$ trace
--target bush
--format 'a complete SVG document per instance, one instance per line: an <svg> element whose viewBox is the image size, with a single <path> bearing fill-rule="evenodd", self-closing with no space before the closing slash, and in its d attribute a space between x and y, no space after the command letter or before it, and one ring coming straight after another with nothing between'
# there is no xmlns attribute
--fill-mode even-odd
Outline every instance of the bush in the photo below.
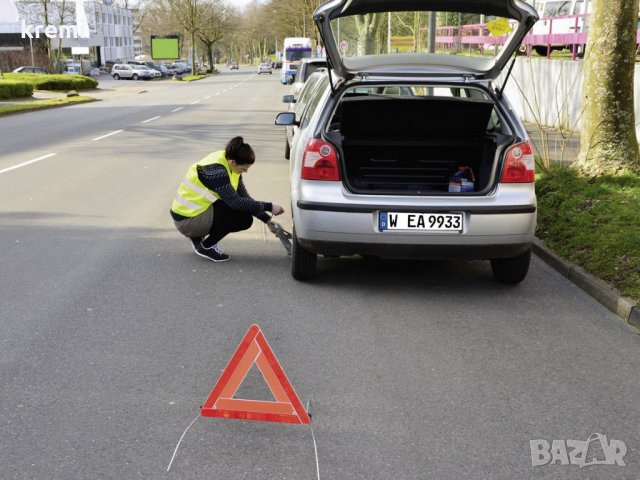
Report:
<svg viewBox="0 0 640 480"><path fill-rule="evenodd" d="M8 73L3 76L9 80L13 80L32 84L34 89L45 90L55 90L64 91L71 90L92 89L98 87L98 81L92 78L81 75L71 74L52 74L48 75L24 73Z"/></svg>
<svg viewBox="0 0 640 480"><path fill-rule="evenodd" d="M29 97L33 94L34 86L31 84L26 82L22 82L10 80L0 80L0 99L8 99L25 97Z"/></svg>

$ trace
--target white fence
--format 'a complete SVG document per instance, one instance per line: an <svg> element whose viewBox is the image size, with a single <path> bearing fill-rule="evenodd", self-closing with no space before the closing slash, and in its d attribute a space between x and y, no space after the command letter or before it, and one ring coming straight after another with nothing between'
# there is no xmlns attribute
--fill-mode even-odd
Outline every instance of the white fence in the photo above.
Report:
<svg viewBox="0 0 640 480"><path fill-rule="evenodd" d="M505 94L509 99L514 109L525 122L538 123L547 126L580 132L582 106L583 62L570 60L554 60L518 57L506 87ZM635 65L634 90L635 112L636 118L640 122L640 94L638 89L640 85L640 65ZM640 127L636 122L636 132L640 140ZM497 86L502 84L502 78L496 81Z"/></svg>

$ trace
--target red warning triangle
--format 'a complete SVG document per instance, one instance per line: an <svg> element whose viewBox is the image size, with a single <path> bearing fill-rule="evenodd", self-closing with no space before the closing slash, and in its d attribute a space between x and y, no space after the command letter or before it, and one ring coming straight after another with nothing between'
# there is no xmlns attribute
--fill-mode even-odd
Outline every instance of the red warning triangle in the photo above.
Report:
<svg viewBox="0 0 640 480"><path fill-rule="evenodd" d="M310 424L310 418L257 324L250 327L201 409L201 415L205 416L249 420L301 424ZM258 366L276 401L264 401L240 399L233 398L254 363Z"/></svg>

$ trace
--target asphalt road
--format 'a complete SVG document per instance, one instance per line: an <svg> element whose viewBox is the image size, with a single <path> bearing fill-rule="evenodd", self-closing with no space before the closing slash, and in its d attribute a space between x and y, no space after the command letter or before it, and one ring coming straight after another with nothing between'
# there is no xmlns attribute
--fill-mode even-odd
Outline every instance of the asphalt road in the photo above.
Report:
<svg viewBox="0 0 640 480"><path fill-rule="evenodd" d="M221 244L232 260L216 265L194 255L188 242L175 231L167 210L188 165L240 134L257 152L257 161L244 179L254 197L288 206L288 164L283 158L283 131L272 122L288 89L273 76L259 76L243 69L189 84L161 83L120 85L102 102L0 118L0 479L318 479L311 428L302 426L198 418L199 410L250 324L258 323L303 402L311 400L321 479L640 479L640 439L639 408L640 336L630 327L536 258L524 283L514 288L494 283L487 262L371 262L357 259L321 260L319 280L302 284L289 277L289 260L278 241L257 221L249 231L228 237ZM569 439L585 441L595 432L625 443L627 450L620 465L561 465L561 446ZM557 440L557 464L532 467L530 440ZM239 391L241 398L268 399L270 395L254 367ZM599 442L590 442L586 458L604 458ZM197 418L183 439L169 473L166 469L184 429ZM292 226L288 211L282 218L285 227Z"/></svg>

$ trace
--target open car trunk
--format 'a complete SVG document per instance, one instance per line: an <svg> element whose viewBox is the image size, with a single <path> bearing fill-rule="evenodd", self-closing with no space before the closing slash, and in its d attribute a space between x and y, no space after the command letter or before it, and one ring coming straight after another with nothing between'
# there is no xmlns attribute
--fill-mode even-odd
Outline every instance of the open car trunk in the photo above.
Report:
<svg viewBox="0 0 640 480"><path fill-rule="evenodd" d="M459 171L459 167L470 167L475 180L471 194L484 191L490 186L498 144L508 141L511 136L503 134L492 100L484 98L473 98L406 95L408 87L395 87L382 88L382 93L393 92L401 95L369 94L348 93L340 100L328 131L332 140L340 144L346 185L352 192L368 194L398 194L403 195L449 194L449 181L453 174ZM459 89L451 89L455 94L459 94Z"/></svg>

